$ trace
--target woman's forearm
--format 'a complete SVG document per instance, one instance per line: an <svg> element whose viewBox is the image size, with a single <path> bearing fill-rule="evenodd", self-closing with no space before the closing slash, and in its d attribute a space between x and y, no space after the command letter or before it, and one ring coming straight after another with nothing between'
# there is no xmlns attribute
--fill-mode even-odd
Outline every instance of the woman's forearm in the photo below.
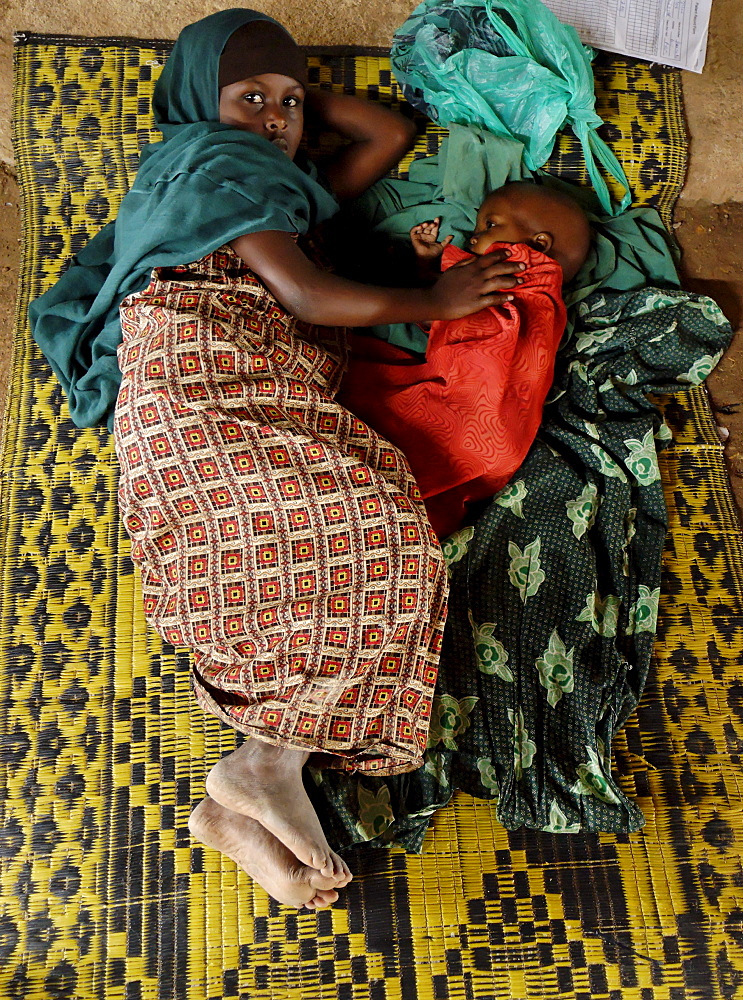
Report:
<svg viewBox="0 0 743 1000"><path fill-rule="evenodd" d="M349 144L341 148L325 166L325 173L337 197L341 200L356 197L390 170L413 144L415 137L415 129L411 121L398 113L377 103L323 90L309 90L305 99L305 110L308 118L349 140Z"/></svg>
<svg viewBox="0 0 743 1000"><path fill-rule="evenodd" d="M319 270L311 284L282 283L282 287L271 287L270 279L264 281L286 309L299 319L309 323L332 326L365 326L401 322L420 322L429 319L436 310L429 289L417 288L402 289L363 285Z"/></svg>
<svg viewBox="0 0 743 1000"><path fill-rule="evenodd" d="M265 232L240 238L232 243L233 248L247 262L286 310L299 319L309 323L332 326L362 326L395 322L415 322L426 318L431 308L429 290L389 288L364 285L319 269L302 252L287 233Z"/></svg>
<svg viewBox="0 0 743 1000"><path fill-rule="evenodd" d="M467 265L450 269L430 288L386 288L361 284L321 270L310 261L287 232L265 231L240 237L230 243L234 250L257 275L286 309L300 320L321 325L364 326L400 322L421 322L462 317L485 307L500 304L513 296L501 293L518 284L513 274L522 268L521 264L511 264L496 253L476 259Z"/></svg>
<svg viewBox="0 0 743 1000"><path fill-rule="evenodd" d="M373 139L381 130L396 133L400 142L410 142L415 134L415 129L411 121L399 113L376 102L357 98L350 95L338 94L328 90L312 89L307 92L305 99L305 111L308 117L322 124L329 129L353 141L363 141Z"/></svg>

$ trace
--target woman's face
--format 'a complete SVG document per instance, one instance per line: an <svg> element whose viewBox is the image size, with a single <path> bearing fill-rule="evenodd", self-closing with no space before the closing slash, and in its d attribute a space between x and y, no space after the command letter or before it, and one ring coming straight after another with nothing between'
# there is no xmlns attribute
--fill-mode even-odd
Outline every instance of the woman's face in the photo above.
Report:
<svg viewBox="0 0 743 1000"><path fill-rule="evenodd" d="M223 87L220 92L219 107L219 122L266 137L293 160L302 137L304 118L303 114L304 88L297 80L281 74L265 73Z"/></svg>

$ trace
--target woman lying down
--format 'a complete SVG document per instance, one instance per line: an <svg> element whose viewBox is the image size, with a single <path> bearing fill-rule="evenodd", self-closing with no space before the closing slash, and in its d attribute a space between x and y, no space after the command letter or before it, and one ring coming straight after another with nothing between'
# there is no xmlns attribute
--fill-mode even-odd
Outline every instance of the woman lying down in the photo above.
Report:
<svg viewBox="0 0 743 1000"><path fill-rule="evenodd" d="M302 768L312 754L314 764L380 775L403 773L422 766L448 594L442 554L403 455L334 400L344 368L346 326L455 319L508 300L522 265L494 252L447 271L428 287L408 289L362 286L322 271L298 248L294 237L334 214L338 200L354 198L395 164L414 139L409 121L378 105L307 88L305 61L289 34L277 22L253 10L220 11L183 30L155 89L154 112L165 141L149 146L115 224L90 242L59 282L30 308L34 335L63 382L76 423L105 420L120 379L113 429L121 468L120 509L142 577L145 615L167 642L192 649L194 690L203 707L249 738L214 767L190 823L194 837L230 856L280 902L312 908L329 906L351 877L347 865L329 846L302 784ZM348 141L326 168L327 189L297 153L306 112ZM70 330L76 324L90 360L70 378Z"/></svg>

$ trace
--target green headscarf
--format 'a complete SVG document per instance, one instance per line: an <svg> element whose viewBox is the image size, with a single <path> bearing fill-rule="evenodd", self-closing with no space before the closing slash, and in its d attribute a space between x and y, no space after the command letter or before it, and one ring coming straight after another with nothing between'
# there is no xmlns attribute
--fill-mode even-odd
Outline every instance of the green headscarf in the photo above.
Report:
<svg viewBox="0 0 743 1000"><path fill-rule="evenodd" d="M73 421L78 427L110 423L121 377L115 352L121 341L119 306L124 297L147 286L152 268L192 262L243 234L271 230L302 233L333 215L339 206L333 196L317 182L314 168L303 169L263 137L219 123L218 71L221 51L234 30L254 20L274 20L250 9L231 9L214 14L182 30L156 86L153 102L156 123L165 141L145 146L133 186L123 200L116 221L108 225L86 245L56 284L28 307L33 336L65 388Z"/></svg>

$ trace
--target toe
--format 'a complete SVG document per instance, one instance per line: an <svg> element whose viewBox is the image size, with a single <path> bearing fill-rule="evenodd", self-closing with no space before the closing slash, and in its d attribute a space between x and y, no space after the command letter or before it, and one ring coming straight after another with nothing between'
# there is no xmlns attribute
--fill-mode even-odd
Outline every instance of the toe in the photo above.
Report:
<svg viewBox="0 0 743 1000"><path fill-rule="evenodd" d="M320 873L305 867L303 878L308 882L311 887L317 890L331 890L336 888L338 884L338 878L325 876Z"/></svg>
<svg viewBox="0 0 743 1000"><path fill-rule="evenodd" d="M312 904L311 908L320 909L325 908L333 904L339 898L339 894L334 890L319 890L308 905Z"/></svg>
<svg viewBox="0 0 743 1000"><path fill-rule="evenodd" d="M320 872L324 877L332 878L336 877L334 860L331 852L320 852L319 850L313 853L313 861L311 866Z"/></svg>
<svg viewBox="0 0 743 1000"><path fill-rule="evenodd" d="M342 872L342 876L344 880L344 884L346 884L352 880L353 876L348 865L345 860L341 858Z"/></svg>
<svg viewBox="0 0 743 1000"><path fill-rule="evenodd" d="M332 856L334 868L333 876L336 881L337 885L344 885L351 880L351 873L345 861L339 855L332 851Z"/></svg>
<svg viewBox="0 0 743 1000"><path fill-rule="evenodd" d="M224 817L224 808L207 795L205 798L201 800L193 810L189 818L189 829L192 835L198 838L206 829L210 829L219 824Z"/></svg>

